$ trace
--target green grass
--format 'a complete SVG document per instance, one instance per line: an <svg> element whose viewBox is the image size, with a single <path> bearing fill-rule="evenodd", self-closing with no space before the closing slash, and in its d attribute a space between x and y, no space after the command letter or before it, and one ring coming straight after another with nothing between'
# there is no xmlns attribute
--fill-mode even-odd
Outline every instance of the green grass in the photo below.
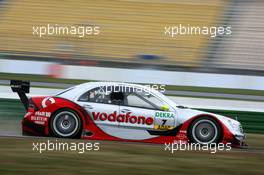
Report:
<svg viewBox="0 0 264 175"><path fill-rule="evenodd" d="M182 94L173 95L175 94L171 95L169 94L166 96L173 97L185 97L190 98L205 99L213 99L218 100L216 99L223 100L230 100L243 101L258 102L264 102L264 100L260 99L250 99L236 98L231 97L233 96L223 97L218 97L206 96L200 95L202 96L197 96L185 94L184 95Z"/></svg>
<svg viewBox="0 0 264 175"><path fill-rule="evenodd" d="M17 100L0 99L0 121L1 119L0 126L0 133L11 134L20 134L21 132L21 125L20 123L22 119L25 114L25 110L22 104Z"/></svg>
<svg viewBox="0 0 264 175"><path fill-rule="evenodd" d="M260 90L256 90L242 89L237 89L219 88L203 87L185 86L166 86L166 90L173 90L184 91L197 92L214 93L232 94L245 95L255 95L264 96L264 91Z"/></svg>
<svg viewBox="0 0 264 175"><path fill-rule="evenodd" d="M173 154L164 150L164 145L135 144L129 143L107 142L108 141L100 142L100 151L86 151L83 155L73 151L52 151L40 153L36 151L32 151L32 142L47 142L47 138L10 138L0 137L0 172L4 175L20 174L35 175L58 174L56 175L85 174L109 174L114 175L147 174L151 175L156 174L194 174L198 175L213 174L229 174L236 175L263 174L263 170L264 152L263 148L264 144L264 135L248 135L249 150L232 149L231 151L223 151L212 154L206 151L178 151ZM89 142L91 141L73 140L64 140L60 139L61 142ZM54 142L54 139L49 138Z"/></svg>
<svg viewBox="0 0 264 175"><path fill-rule="evenodd" d="M235 119L237 118L241 123L246 133L260 133L264 134L264 113L262 112L253 112L239 111L221 110L203 109L202 110L227 116L231 117Z"/></svg>

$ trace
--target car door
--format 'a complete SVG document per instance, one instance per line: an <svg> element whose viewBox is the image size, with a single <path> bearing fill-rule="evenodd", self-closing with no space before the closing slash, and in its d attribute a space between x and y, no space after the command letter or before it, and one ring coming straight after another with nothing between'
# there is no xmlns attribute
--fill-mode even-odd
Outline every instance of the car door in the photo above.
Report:
<svg viewBox="0 0 264 175"><path fill-rule="evenodd" d="M119 114L119 105L111 103L110 96L111 91L109 91L108 87L104 86L102 87L98 87L88 91L82 95L80 97L78 100L78 104L84 108L87 112L94 122L96 124L102 129L107 129L107 127L117 127L119 123L115 120L114 120Z"/></svg>
<svg viewBox="0 0 264 175"><path fill-rule="evenodd" d="M149 92L144 91L135 89L134 90L133 92L125 92L125 96L123 104L120 107L120 115L122 114L126 116L126 121L128 122L121 122L119 123L119 127L126 127L132 129L139 128L149 130L168 130L174 128L176 124L175 122L176 120L175 112L170 108L166 111L162 110L162 106L167 105L166 103Z"/></svg>

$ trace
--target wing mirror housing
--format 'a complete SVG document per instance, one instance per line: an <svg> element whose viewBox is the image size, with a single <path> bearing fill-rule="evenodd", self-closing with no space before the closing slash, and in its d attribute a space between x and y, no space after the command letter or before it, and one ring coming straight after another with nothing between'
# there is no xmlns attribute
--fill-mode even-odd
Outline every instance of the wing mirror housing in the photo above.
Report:
<svg viewBox="0 0 264 175"><path fill-rule="evenodd" d="M160 107L162 108L161 109L164 111L169 111L169 106L165 105L164 105Z"/></svg>

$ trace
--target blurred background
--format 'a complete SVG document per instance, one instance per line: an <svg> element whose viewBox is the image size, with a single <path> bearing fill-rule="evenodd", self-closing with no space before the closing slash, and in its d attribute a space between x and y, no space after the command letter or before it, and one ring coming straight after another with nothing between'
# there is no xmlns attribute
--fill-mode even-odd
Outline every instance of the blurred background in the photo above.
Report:
<svg viewBox="0 0 264 175"><path fill-rule="evenodd" d="M90 81L117 81L147 84L160 84L165 85L165 94L175 99L178 103L192 107L214 110L228 110L242 117L242 122L245 116L237 111L256 112L264 112L264 57L264 37L263 33L264 19L264 2L259 0L248 1L244 0L206 0L196 1L166 0L162 1L156 0L130 0L112 1L106 0L94 1L48 0L44 1L22 0L2 0L0 4L0 80L1 98L18 98L5 85L9 84L10 79L30 80L32 87L40 87L36 89L32 88L30 95L48 95L67 87L80 83ZM218 35L212 38L208 35L194 34L179 35L172 37L166 35L166 28L180 25L197 27L230 26L232 33L228 35ZM65 34L45 35L39 36L40 31L40 27L55 26L69 27L74 26L97 27L100 32L82 37L76 35ZM257 132L264 132L264 127L261 119L245 122L246 130L253 130ZM39 30L35 33L37 27Z"/></svg>
<svg viewBox="0 0 264 175"><path fill-rule="evenodd" d="M161 84L166 85L164 93L178 103L194 108L201 109L226 115L236 118L241 121L247 133L258 134L264 134L264 48L264 1L260 0L184 0L100 0L96 1L88 0L48 0L44 1L28 0L0 0L0 112L2 120L0 130L0 135L20 135L20 119L24 114L23 107L18 101L18 97L12 93L9 87L9 79L31 80L31 95L49 95L73 85L89 81L118 81L145 84ZM165 33L165 26L175 26L186 25L203 27L220 26L231 26L232 35L220 35L213 38L207 35L179 35L175 37L168 37ZM97 35L89 35L81 38L73 35L52 35L40 37L34 34L34 27L47 26L48 24L62 26L86 26L99 27L101 32ZM243 170L252 172L250 168Z"/></svg>
<svg viewBox="0 0 264 175"><path fill-rule="evenodd" d="M6 59L43 61L56 62L65 65L88 65L86 64L125 67L134 67L155 66L159 69L184 70L199 70L224 73L228 72L244 74L263 74L263 34L263 2L258 0L249 1L243 0L203 0L198 2L191 0L186 1L158 0L151 1L147 0L135 0L113 1L102 0L98 1L73 1L67 0L63 1L57 0L37 1L25 0L15 1L1 0L1 23L0 30L1 58ZM78 25L89 26L100 26L100 32L99 36L89 36L82 38L71 36L44 36L40 38L33 34L32 26L48 26L46 24L68 26ZM180 24L194 26L232 26L232 36L222 36L211 38L205 35L183 35L173 38L165 37L164 32L164 26L175 26Z"/></svg>

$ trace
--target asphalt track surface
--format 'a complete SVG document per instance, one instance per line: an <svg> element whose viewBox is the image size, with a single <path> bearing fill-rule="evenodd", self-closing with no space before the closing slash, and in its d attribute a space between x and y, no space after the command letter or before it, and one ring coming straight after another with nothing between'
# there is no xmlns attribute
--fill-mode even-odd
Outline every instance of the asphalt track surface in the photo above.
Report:
<svg viewBox="0 0 264 175"><path fill-rule="evenodd" d="M260 147L248 147L246 148L232 148L230 152L229 151L230 155L232 152L237 153L246 153L259 154L263 154L264 157L264 148ZM111 142L117 143L118 142L118 144L122 144L133 145L131 144L140 145L147 145L160 147L161 145L159 144L144 143L132 142L126 142L111 141L93 140L91 141L98 141L102 144L107 144ZM43 137L29 136L25 136L19 135L21 136L13 135L1 135L1 132L0 135L0 139L4 137L15 138L27 138L42 139L46 138L48 140L49 137ZM162 145L164 148L165 146Z"/></svg>
<svg viewBox="0 0 264 175"><path fill-rule="evenodd" d="M45 137L35 136L31 136L21 135L23 134L19 131L15 132L0 132L0 139L4 137L15 138L26 138L43 139L47 139L49 138L54 139L54 137ZM230 152L231 153L233 152L248 153L263 154L264 156L264 147L257 147L255 146L253 147L249 145L249 146L241 148L232 148ZM160 144L143 143L133 142L127 142L109 141L105 141L99 140L101 143L106 144L110 142L115 142L119 144L132 144L143 145L160 146ZM83 139L78 139L81 140ZM94 139L93 141L95 141Z"/></svg>

